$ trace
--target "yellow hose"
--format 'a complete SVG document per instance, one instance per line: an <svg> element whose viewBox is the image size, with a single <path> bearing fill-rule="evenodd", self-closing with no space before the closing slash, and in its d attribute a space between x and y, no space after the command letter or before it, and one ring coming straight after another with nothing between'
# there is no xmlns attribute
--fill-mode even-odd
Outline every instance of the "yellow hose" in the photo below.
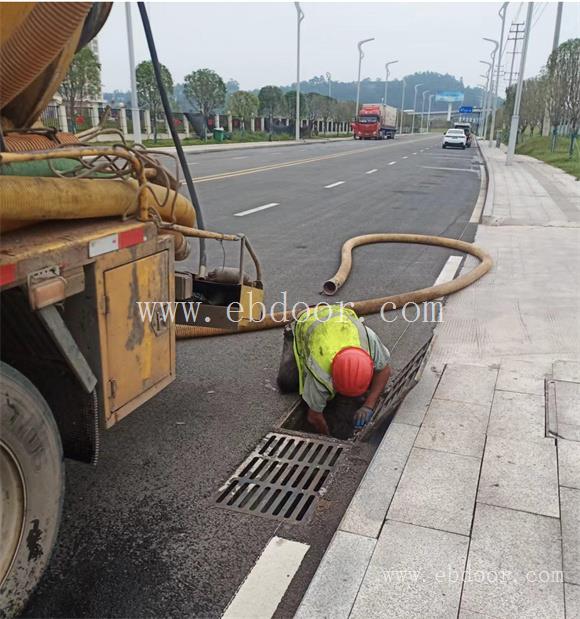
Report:
<svg viewBox="0 0 580 619"><path fill-rule="evenodd" d="M138 182L131 179L127 181L107 179L67 179L47 177L34 177L0 176L0 220L3 233L44 220L67 219L77 219L127 215L137 213L139 196ZM149 184L143 194L145 206L154 208L164 221L172 221L172 214L177 223L192 229L196 224L195 212L190 202L183 196L158 185Z"/></svg>
<svg viewBox="0 0 580 619"><path fill-rule="evenodd" d="M401 243L422 244L448 248L472 255L480 260L480 264L470 271L451 281L434 286L400 294L351 302L351 306L359 316L379 313L383 307L385 311L391 311L410 303L421 303L449 295L462 289L475 282L492 268L492 259L484 250L474 244L454 239L427 235L378 233L354 237L346 241L342 246L340 267L334 276L324 284L333 295L347 279L352 267L352 250L362 245L381 243ZM237 332L251 332L281 327L293 319L291 311L274 313L260 322L241 323ZM181 339L232 334L230 330L184 325L176 325L176 336Z"/></svg>

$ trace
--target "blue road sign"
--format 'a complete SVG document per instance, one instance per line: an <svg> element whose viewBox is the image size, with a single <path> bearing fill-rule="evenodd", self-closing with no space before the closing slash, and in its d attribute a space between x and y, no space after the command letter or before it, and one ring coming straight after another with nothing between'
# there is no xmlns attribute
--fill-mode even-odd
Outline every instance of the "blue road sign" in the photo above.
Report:
<svg viewBox="0 0 580 619"><path fill-rule="evenodd" d="M459 113L473 113L474 109L473 110L473 106L461 106L459 109Z"/></svg>

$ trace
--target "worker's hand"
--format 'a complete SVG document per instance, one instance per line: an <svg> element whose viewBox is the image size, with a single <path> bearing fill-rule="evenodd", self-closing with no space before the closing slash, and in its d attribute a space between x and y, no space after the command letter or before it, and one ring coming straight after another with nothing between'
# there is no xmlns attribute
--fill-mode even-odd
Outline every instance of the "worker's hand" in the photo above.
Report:
<svg viewBox="0 0 580 619"><path fill-rule="evenodd" d="M355 430L359 430L363 428L371 419L374 412L372 408L368 406L364 405L356 411L354 418L354 426Z"/></svg>
<svg viewBox="0 0 580 619"><path fill-rule="evenodd" d="M324 435L328 435L330 434L328 426L322 412L317 412L310 409L308 412L307 417L308 422L315 428L317 432Z"/></svg>

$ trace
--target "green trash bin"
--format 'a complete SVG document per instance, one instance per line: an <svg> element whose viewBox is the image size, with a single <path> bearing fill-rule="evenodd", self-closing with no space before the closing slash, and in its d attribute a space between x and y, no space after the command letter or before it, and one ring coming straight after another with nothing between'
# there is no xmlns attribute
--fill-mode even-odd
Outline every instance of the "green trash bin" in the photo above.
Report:
<svg viewBox="0 0 580 619"><path fill-rule="evenodd" d="M213 137L216 142L223 142L224 140L224 129L222 128L214 128L213 131Z"/></svg>

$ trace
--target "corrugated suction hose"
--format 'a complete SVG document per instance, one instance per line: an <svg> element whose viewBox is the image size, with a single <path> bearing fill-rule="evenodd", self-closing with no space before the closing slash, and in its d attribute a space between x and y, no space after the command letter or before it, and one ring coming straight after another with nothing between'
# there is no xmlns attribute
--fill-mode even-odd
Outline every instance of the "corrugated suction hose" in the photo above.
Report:
<svg viewBox="0 0 580 619"><path fill-rule="evenodd" d="M394 243L419 244L443 247L471 255L479 259L480 263L472 270L449 282L405 293L352 302L352 307L358 315L367 315L379 313L383 307L385 311L391 311L402 307L406 304L427 302L456 292L470 285L479 279L491 269L493 263L488 253L474 244L450 238L427 235L388 233L378 233L353 237L343 244L341 252L341 264L335 275L324 283L324 291L330 295L335 294L349 276L352 266L352 252L354 248L364 245L380 243ZM274 313L262 321L240 324L239 330L235 333L257 331L281 327L293 319L291 311ZM183 325L176 325L176 334L179 339L232 334L229 330Z"/></svg>

